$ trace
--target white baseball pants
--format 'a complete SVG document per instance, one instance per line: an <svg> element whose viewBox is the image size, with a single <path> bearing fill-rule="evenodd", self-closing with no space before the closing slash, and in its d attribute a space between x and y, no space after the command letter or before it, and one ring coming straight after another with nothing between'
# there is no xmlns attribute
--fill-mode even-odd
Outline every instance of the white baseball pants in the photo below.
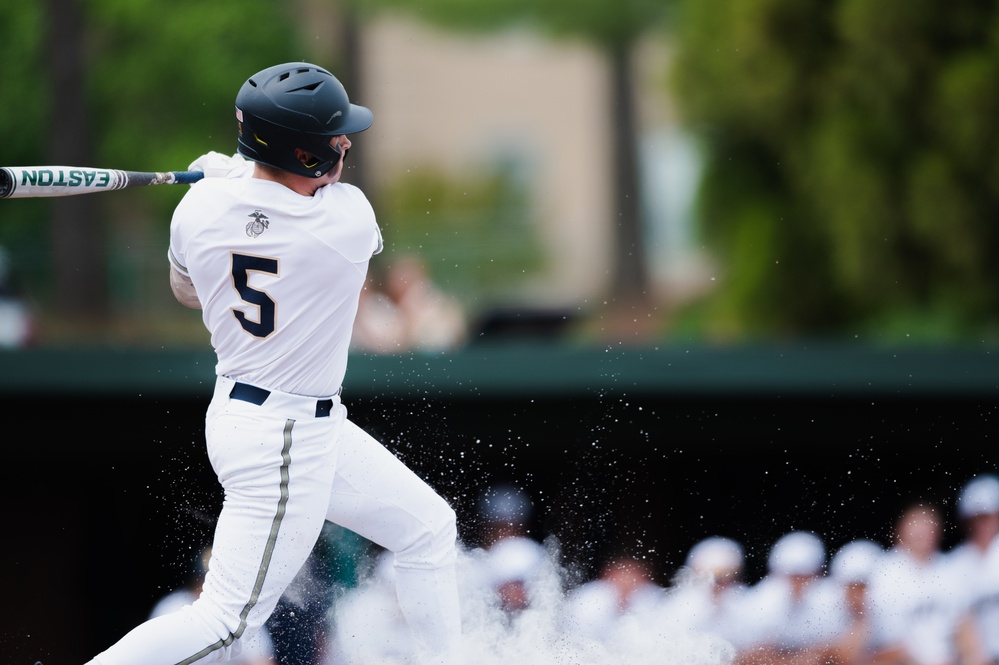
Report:
<svg viewBox="0 0 999 665"><path fill-rule="evenodd" d="M344 527L395 553L397 596L425 663L448 663L461 635L455 569L457 537L455 513L447 502L376 440L347 419L346 409L335 395L329 417L317 417L316 399L271 392L261 406L229 397L234 381L220 376L206 416L206 437L209 459L225 492L212 546L212 556L201 597L193 605L139 625L91 662L100 665L172 665L226 661L238 652L241 641L262 627L280 598L312 551L325 519Z"/></svg>

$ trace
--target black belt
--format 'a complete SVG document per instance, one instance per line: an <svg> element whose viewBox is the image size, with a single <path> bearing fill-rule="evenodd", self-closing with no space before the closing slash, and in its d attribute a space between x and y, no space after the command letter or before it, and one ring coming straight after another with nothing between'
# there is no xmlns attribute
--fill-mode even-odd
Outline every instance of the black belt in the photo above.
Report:
<svg viewBox="0 0 999 665"><path fill-rule="evenodd" d="M263 405L266 400L270 395L271 391L251 385L239 382L235 382L230 393L230 398L251 403L258 406ZM330 415L333 404L333 399L324 399L316 401L315 417L319 418L331 416Z"/></svg>

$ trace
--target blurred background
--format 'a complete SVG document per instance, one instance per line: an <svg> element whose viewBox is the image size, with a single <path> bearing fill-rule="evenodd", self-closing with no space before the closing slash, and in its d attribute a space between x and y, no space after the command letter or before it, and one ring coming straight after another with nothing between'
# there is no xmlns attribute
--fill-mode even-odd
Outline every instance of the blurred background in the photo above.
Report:
<svg viewBox="0 0 999 665"><path fill-rule="evenodd" d="M681 0L471 2L434 0L412 10L408 2L340 0L159 5L141 2L51 0L12 10L2 24L4 163L96 165L132 170L181 170L206 150L235 153L232 103L240 82L269 63L301 59L322 62L341 78L353 99L376 110L377 124L356 139L348 178L370 193L388 242L384 265L401 253L419 254L443 289L460 299L474 323L510 308L556 311L570 318L572 339L728 341L815 336L880 343L992 343L999 315L993 218L999 198L994 120L998 104L992 7L985 3L881 5L781 1L686 3ZM38 319L31 340L42 345L96 343L160 347L204 344L198 319L177 311L161 275L171 208L183 193L179 187L93 197L4 201L0 243L7 251L5 264Z"/></svg>
<svg viewBox="0 0 999 665"><path fill-rule="evenodd" d="M304 60L327 66L376 120L356 138L344 179L368 192L387 245L375 262L360 325L414 309L430 319L389 337L359 329L345 396L352 413L455 502L467 537L474 542L476 492L492 482L513 482L536 497L534 532L571 543L566 561L587 575L610 550L630 549L650 558L666 580L692 542L717 532L737 538L762 560L772 539L792 527L821 530L834 544L862 535L886 542L898 507L915 495L949 507L967 478L996 468L995 424L999 395L999 224L999 9L980 1L738 0L315 0L157 3L146 0L50 0L9 6L0 22L1 165L66 164L136 170L182 170L204 151L235 152L234 95L246 77L276 62ZM17 507L1 574L10 594L0 639L21 653L86 659L127 629L174 583L208 536L218 495L200 443L214 360L198 313L177 305L168 286L166 253L170 217L183 185L73 197L0 201L0 378L13 479L0 493ZM401 283L423 285L423 299L407 305L393 291L395 267L409 267ZM96 602L112 608L99 617L85 615Z"/></svg>

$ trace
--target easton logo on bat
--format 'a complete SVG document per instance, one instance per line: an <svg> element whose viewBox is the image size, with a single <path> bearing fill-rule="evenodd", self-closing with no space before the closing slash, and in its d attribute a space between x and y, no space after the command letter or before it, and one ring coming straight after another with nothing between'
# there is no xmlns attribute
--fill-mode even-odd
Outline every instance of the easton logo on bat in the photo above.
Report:
<svg viewBox="0 0 999 665"><path fill-rule="evenodd" d="M34 170L24 169L20 171L21 179L20 186L89 187L93 186L106 187L111 184L111 177L108 171L77 169L71 169L67 171L60 170L42 169Z"/></svg>
<svg viewBox="0 0 999 665"><path fill-rule="evenodd" d="M202 171L180 171L152 172L72 166L39 165L24 167L0 167L0 198L54 197L117 190L132 187L169 184L192 184L205 177Z"/></svg>

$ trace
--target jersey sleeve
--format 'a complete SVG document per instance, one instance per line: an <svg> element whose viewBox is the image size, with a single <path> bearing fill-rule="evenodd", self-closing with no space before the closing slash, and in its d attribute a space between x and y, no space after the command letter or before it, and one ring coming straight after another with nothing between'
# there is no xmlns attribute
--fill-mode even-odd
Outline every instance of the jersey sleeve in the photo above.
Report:
<svg viewBox="0 0 999 665"><path fill-rule="evenodd" d="M189 276L189 272L183 262L175 255L172 247L168 247L168 259L171 266L185 276Z"/></svg>
<svg viewBox="0 0 999 665"><path fill-rule="evenodd" d="M372 205L363 192L355 186L347 183L338 183L321 188L317 194L324 198L335 212L332 213L336 219L343 220L344 233L339 244L339 250L352 261L366 261L383 250L384 242Z"/></svg>
<svg viewBox="0 0 999 665"><path fill-rule="evenodd" d="M185 220L188 215L186 211L190 206L190 200L193 195L190 189L175 209L171 220L167 258L171 266L180 274L189 277L190 275L187 265L185 248L184 231L186 224Z"/></svg>

